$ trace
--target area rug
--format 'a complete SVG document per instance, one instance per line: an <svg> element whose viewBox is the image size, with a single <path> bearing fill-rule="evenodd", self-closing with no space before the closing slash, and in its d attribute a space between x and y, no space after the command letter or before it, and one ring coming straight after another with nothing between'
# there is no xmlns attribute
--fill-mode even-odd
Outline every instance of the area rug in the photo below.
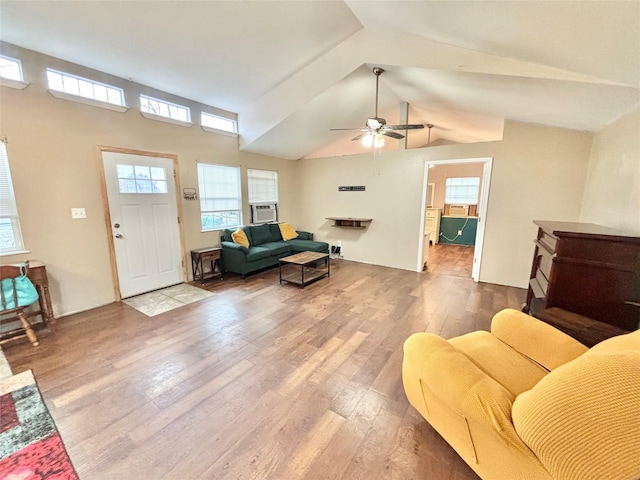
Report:
<svg viewBox="0 0 640 480"><path fill-rule="evenodd" d="M177 285L147 293L123 300L123 302L150 317L161 314L194 302L208 298L214 295L213 293L203 289L186 284Z"/></svg>
<svg viewBox="0 0 640 480"><path fill-rule="evenodd" d="M0 480L77 480L78 476L72 464L52 418L42 399L31 370L0 380Z"/></svg>

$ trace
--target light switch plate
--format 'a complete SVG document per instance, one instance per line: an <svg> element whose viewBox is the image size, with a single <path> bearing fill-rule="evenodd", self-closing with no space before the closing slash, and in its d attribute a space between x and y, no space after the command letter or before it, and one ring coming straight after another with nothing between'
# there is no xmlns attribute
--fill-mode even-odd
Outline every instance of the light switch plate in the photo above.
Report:
<svg viewBox="0 0 640 480"><path fill-rule="evenodd" d="M71 215L72 219L82 219L86 218L86 212L85 208L71 208Z"/></svg>

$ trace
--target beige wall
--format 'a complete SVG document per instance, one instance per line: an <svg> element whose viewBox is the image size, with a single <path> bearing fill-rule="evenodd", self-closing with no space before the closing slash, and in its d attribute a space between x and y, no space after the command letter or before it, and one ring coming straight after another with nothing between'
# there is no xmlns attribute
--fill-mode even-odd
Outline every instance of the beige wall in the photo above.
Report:
<svg viewBox="0 0 640 480"><path fill-rule="evenodd" d="M599 224L622 230L640 236L640 106L632 112L595 134L593 144L587 180L580 217L581 221Z"/></svg>
<svg viewBox="0 0 640 480"><path fill-rule="evenodd" d="M279 174L281 218L287 221L297 211L296 200L295 162L239 152L237 138L205 132L197 125L187 128L144 118L134 107L124 114L55 98L45 88L45 68L52 65L62 70L99 79L127 89L129 106L137 105L137 93L144 90L157 97L162 94L123 80L101 74L29 51L10 52L3 48L3 53L21 58L26 79L32 84L22 91L2 86L0 93L0 134L8 138L8 152L24 239L29 254L1 257L2 263L11 263L29 259L36 259L46 262L55 314L63 315L109 303L115 300L108 247L108 233L105 224L96 149L100 145L178 155L181 188L197 188L197 161L241 166L246 207L246 168L261 168L277 170ZM219 244L219 232L200 233L199 202L182 200L185 246L188 255L190 249ZM87 219L71 220L70 207L85 207ZM192 108L192 115L196 117L204 106L183 99L176 99ZM245 222L250 222L248 207L243 212ZM185 260L190 276L190 258Z"/></svg>
<svg viewBox="0 0 640 480"><path fill-rule="evenodd" d="M436 160L494 157L491 182L480 281L526 288L533 254L533 240L537 231L532 221L536 219L578 221L588 165L592 134L507 121L503 141L474 144L454 145L384 153L378 160L370 153L355 156L300 160L300 179L303 193L300 200L305 215L300 221L303 227L316 233L316 237L332 244L341 240L346 259L412 270L418 266L422 194L425 162ZM350 230L331 227L330 216L372 217L373 221L367 230ZM366 192L337 192L338 185L366 185Z"/></svg>

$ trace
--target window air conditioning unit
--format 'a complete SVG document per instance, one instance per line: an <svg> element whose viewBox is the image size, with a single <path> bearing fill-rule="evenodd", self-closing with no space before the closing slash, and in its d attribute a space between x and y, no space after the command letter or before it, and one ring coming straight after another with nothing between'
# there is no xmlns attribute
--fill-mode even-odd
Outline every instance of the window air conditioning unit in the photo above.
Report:
<svg viewBox="0 0 640 480"><path fill-rule="evenodd" d="M468 216L469 206L470 205L450 205L449 214L451 216L465 217Z"/></svg>
<svg viewBox="0 0 640 480"><path fill-rule="evenodd" d="M277 204L251 204L251 224L260 224L273 222L277 222Z"/></svg>

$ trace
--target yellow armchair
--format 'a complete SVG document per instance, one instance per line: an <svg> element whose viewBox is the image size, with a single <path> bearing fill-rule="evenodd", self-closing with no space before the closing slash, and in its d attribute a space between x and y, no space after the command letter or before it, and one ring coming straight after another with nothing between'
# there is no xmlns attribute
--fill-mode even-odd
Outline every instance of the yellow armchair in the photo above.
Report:
<svg viewBox="0 0 640 480"><path fill-rule="evenodd" d="M479 331L448 340L429 333L415 333L405 342L402 374L405 391L410 402L474 470L484 480L551 479L640 479L640 409L640 331L608 340L590 349L547 324L515 310L507 309L497 314L492 321L491 332Z"/></svg>

